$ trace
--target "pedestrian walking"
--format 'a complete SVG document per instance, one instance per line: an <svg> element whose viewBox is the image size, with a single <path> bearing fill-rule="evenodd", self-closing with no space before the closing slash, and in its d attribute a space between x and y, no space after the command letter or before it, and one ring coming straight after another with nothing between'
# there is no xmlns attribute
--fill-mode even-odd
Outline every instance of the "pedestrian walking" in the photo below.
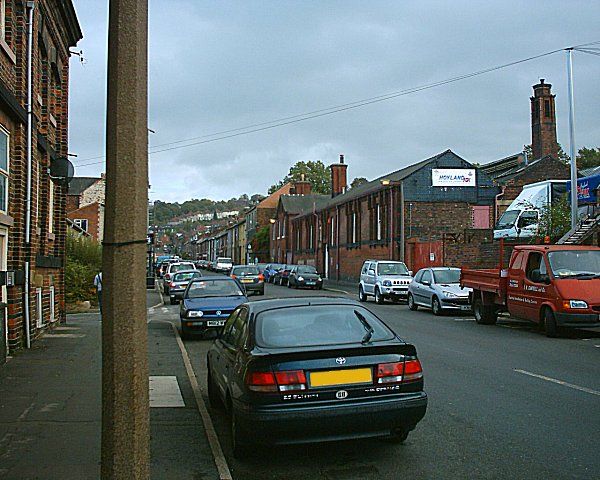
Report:
<svg viewBox="0 0 600 480"><path fill-rule="evenodd" d="M94 281L94 286L96 287L97 293L98 304L100 311L101 316L102 314L102 272L100 272L95 276Z"/></svg>

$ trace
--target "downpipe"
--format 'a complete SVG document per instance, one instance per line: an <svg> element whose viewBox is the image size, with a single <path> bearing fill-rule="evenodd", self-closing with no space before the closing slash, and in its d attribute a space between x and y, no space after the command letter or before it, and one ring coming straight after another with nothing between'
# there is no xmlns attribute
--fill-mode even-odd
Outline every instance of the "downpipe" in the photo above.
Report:
<svg viewBox="0 0 600 480"><path fill-rule="evenodd" d="M26 343L27 348L31 348L30 315L30 268L31 246L31 200L32 178L32 128L33 116L32 93L32 61L33 39L33 18L35 3L33 0L28 0L26 5L28 22L27 23L27 131L27 168L26 191L25 243L25 281L24 308Z"/></svg>

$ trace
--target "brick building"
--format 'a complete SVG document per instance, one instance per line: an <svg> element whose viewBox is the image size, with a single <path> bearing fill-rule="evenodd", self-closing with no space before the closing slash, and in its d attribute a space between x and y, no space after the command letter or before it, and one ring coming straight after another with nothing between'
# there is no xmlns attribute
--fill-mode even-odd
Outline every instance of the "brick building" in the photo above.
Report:
<svg viewBox="0 0 600 480"><path fill-rule="evenodd" d="M84 230L89 233L96 241L102 242L103 236L106 180L104 174L100 178L94 177L76 177L72 179L69 185L67 197L67 217Z"/></svg>
<svg viewBox="0 0 600 480"><path fill-rule="evenodd" d="M287 183L279 189L271 194L246 212L245 216L246 224L246 240L252 247L252 251L248 251L249 260L261 262L269 262L269 249L259 245L255 240L256 235L262 228L269 227L271 219L275 217L279 198L283 195L292 193L293 183Z"/></svg>
<svg viewBox="0 0 600 480"><path fill-rule="evenodd" d="M272 247L275 259L281 261L287 251L287 262L312 264L327 277L338 280L356 280L364 260L370 258L404 260L411 269L416 269L429 265L459 265L462 260L457 244L478 244L490 240L494 200L499 190L487 175L451 151L446 151L347 191L346 166L342 156L339 163L332 165L332 197L304 200L286 205L293 197L281 196L277 220L272 229Z"/></svg>
<svg viewBox="0 0 600 480"><path fill-rule="evenodd" d="M53 182L47 170L68 156L68 139L69 48L74 46L83 37L71 0L38 0L31 2L20 0L1 0L0 7L0 270L14 272L14 285L2 285L2 348L5 342L11 350L26 346L50 324L65 318L64 289L64 273L66 222L66 188L63 182ZM32 57L28 56L29 35L31 40ZM30 65L32 76L27 76Z"/></svg>

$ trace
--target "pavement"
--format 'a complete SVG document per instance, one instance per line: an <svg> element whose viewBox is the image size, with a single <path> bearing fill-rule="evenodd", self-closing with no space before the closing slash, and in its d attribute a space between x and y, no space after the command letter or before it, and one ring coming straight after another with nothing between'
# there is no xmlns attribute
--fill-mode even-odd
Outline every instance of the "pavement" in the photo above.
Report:
<svg viewBox="0 0 600 480"><path fill-rule="evenodd" d="M58 326L34 344L31 350L19 352L0 368L0 476L3 480L56 479L96 479L100 477L101 407L101 322L98 314L68 315L67 323ZM170 323L155 321L148 324L149 368L155 394L151 393L151 404L168 406L150 407L151 436L151 479L216 479L220 478L205 431L193 388L175 332ZM158 291L148 291L147 306L158 308L163 303ZM151 307L148 319L153 319Z"/></svg>

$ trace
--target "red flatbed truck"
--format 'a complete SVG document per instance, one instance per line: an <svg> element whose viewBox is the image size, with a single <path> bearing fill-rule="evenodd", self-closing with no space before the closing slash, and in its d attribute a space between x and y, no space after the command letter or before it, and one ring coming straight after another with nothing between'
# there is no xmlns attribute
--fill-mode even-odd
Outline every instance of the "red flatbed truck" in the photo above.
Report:
<svg viewBox="0 0 600 480"><path fill-rule="evenodd" d="M547 336L555 337L560 327L600 327L600 247L590 246L548 245L524 245L514 247L507 269L461 269L461 286L473 288L470 299L476 322L482 324L496 324L498 313L506 311L513 317L534 322L543 327Z"/></svg>

